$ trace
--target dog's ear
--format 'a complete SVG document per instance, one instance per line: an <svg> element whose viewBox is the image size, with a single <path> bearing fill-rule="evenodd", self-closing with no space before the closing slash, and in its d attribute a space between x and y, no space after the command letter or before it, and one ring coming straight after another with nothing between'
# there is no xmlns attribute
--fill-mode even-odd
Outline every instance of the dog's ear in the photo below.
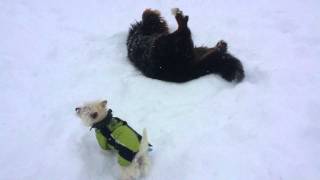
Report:
<svg viewBox="0 0 320 180"><path fill-rule="evenodd" d="M106 107L107 103L107 100L103 100L102 102L101 100L101 105L104 107Z"/></svg>

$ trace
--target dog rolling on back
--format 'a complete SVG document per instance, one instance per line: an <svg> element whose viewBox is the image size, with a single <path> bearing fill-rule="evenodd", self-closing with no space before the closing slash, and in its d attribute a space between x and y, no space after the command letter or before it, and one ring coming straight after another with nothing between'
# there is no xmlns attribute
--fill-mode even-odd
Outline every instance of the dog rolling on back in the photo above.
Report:
<svg viewBox="0 0 320 180"><path fill-rule="evenodd" d="M209 74L214 73L219 75L226 80L239 82L243 80L244 76L244 71L241 62L227 51L227 43L223 41L218 42L216 46L211 48L207 47L195 47L191 36L191 32L187 25L189 17L184 15L182 11L176 8L172 11L178 24L178 29L170 34L166 21L160 16L160 11L147 9L143 12L142 21L137 22L131 26L127 40L128 58L145 76L156 79L173 82L185 82Z"/></svg>

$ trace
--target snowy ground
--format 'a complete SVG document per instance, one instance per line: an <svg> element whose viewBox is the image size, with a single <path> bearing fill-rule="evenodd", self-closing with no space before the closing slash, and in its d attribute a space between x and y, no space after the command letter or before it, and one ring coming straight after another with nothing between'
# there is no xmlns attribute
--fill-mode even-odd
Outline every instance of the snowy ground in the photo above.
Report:
<svg viewBox="0 0 320 180"><path fill-rule="evenodd" d="M0 136L0 179L7 180L25 179L80 180L116 179L119 172L113 155L99 149L92 132L85 128L75 116L74 107L86 101L97 99L107 99L115 115L127 120L134 128L141 132L143 127L147 128L154 150L151 154L153 165L148 179L157 180L320 180L320 98L319 94L320 82L320 12L320 4L319 0L247 1L230 0L208 1L118 1L96 0L92 1L76 0L63 1L25 0L0 0L0 87L1 91ZM173 84L145 78L129 64L126 58L125 40L129 24L140 19L142 11L148 7L159 9L174 30L176 24L169 8L179 7L190 16L189 25L192 31L195 44L212 46L220 39L226 40L229 44L231 52L242 60L246 71L246 78L241 84L231 84L214 75L207 76L184 84Z"/></svg>

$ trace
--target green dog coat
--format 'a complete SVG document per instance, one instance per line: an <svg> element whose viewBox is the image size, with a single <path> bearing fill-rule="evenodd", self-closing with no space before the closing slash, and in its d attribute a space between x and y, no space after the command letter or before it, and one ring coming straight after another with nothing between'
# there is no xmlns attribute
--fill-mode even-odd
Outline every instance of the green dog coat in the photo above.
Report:
<svg viewBox="0 0 320 180"><path fill-rule="evenodd" d="M120 119L112 116L112 111L113 110L109 109L106 118L90 127L95 129L96 138L101 148L105 150L113 150L117 151L117 157L118 163L122 166L127 166L131 163L134 158L135 154L139 151L140 142L142 137L127 124L127 122Z"/></svg>

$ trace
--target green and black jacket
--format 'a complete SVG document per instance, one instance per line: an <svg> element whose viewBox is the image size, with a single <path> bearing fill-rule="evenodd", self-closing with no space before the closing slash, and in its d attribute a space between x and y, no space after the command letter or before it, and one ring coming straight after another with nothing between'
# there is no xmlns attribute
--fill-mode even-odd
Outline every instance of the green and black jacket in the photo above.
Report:
<svg viewBox="0 0 320 180"><path fill-rule="evenodd" d="M97 140L101 148L105 150L116 150L118 153L117 157L118 163L122 166L128 166L134 158L134 157L139 150L140 143L141 139L141 135L132 129L127 123L127 122L120 119L112 116L112 111L113 110L109 109L106 118L92 126L95 130Z"/></svg>

